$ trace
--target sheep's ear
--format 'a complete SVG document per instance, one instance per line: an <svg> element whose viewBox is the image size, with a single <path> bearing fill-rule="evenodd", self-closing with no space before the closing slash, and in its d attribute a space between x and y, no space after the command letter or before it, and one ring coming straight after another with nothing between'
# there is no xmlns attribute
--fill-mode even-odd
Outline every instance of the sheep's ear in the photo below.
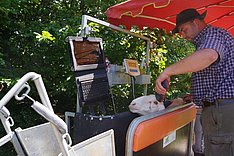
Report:
<svg viewBox="0 0 234 156"><path fill-rule="evenodd" d="M157 106L158 102L159 101L154 101L154 105L155 103Z"/></svg>

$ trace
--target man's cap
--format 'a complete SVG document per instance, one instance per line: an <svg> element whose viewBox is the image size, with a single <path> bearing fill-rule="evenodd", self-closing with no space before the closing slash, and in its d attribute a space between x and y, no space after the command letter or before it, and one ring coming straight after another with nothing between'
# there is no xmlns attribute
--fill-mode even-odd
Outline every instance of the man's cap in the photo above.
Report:
<svg viewBox="0 0 234 156"><path fill-rule="evenodd" d="M188 9L187 9L180 12L176 17L176 25L174 29L172 31L173 35L174 33L178 33L179 32L178 27L183 24L187 22L197 18L200 19L204 19L207 13L207 11L206 11L201 14L198 13L196 9L192 8Z"/></svg>

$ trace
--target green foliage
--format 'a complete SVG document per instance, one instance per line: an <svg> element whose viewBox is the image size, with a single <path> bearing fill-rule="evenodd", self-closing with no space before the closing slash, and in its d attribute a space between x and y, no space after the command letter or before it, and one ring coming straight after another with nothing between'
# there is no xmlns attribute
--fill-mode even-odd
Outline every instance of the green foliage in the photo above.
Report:
<svg viewBox="0 0 234 156"><path fill-rule="evenodd" d="M151 39L153 46L150 50L150 62L148 66L149 70L148 70L151 75L151 83L148 87L148 93L153 95L154 91L154 82L159 74L163 71L164 68L178 61L188 55L192 53L195 49L193 45L179 36L177 35L167 34L165 31L156 29L152 30L146 28L143 30L138 30L135 26L131 31L145 36ZM124 58L130 58L135 59L139 62L146 58L146 45L144 41L132 36L121 33L114 31L114 32L100 26L99 27L95 26L98 32L91 35L104 34L102 37L104 41L105 53L113 64L117 64L121 65ZM169 99L174 98L186 93L189 93L190 80L191 74L182 74L184 75L173 76L171 79L170 89L167 96ZM142 86L138 86L136 90L136 96L139 96L143 94ZM118 95L124 92L121 89ZM129 91L127 95L129 96ZM126 91L123 93L127 93Z"/></svg>
<svg viewBox="0 0 234 156"><path fill-rule="evenodd" d="M51 37L53 36L47 31L42 31L42 34L40 34L36 32L33 33L35 34L37 39L38 39L39 42L43 40L46 41L50 40L51 41L55 40L55 37Z"/></svg>
<svg viewBox="0 0 234 156"><path fill-rule="evenodd" d="M34 71L42 75L44 81L53 104L55 106L59 105L63 107L62 101L70 101L75 104L76 91L73 74L70 69L71 65L67 51L66 36L73 35L80 31L81 15L84 13L105 20L104 11L110 6L119 2L119 1L70 1L46 1L34 0L28 1L24 0L10 1L1 2L1 16L3 17L1 23L1 40L2 40L0 60L1 70L0 76L5 79L14 81L18 79L24 74L30 71ZM157 29L153 30L145 29L141 31L137 29L132 29L132 31L146 36L152 39L155 46L151 51L151 57L149 67L152 77L152 83L149 87L149 93L153 92L154 81L160 72L167 66L177 61L182 58L193 50L189 44L177 36L173 36ZM108 28L91 22L90 25L93 29L92 36L102 37L104 42L105 53L113 64L117 64L121 65L124 58L130 58L137 59L140 63L146 56L146 47L144 41L132 36L110 30ZM188 91L188 76L180 76L173 78L172 82L170 95L177 93ZM74 110L74 106L68 109ZM184 84L180 84L182 81ZM58 98L62 97L66 99ZM67 104L71 106L73 104Z"/></svg>
<svg viewBox="0 0 234 156"><path fill-rule="evenodd" d="M153 42L154 48L151 49L151 57L149 67L149 72L150 70L152 76L151 81L152 79L152 83L149 87L149 89L152 93L152 91L154 87L154 82L159 74L163 71L164 68L182 59L186 56L192 53L195 49L195 47L189 42L183 39L179 36L177 35L167 34L165 31L156 29L152 30L146 28L140 33L150 38ZM171 79L170 85L170 89L167 96L172 99L186 93L189 93L190 80L191 74L189 73L190 74L186 74L174 76Z"/></svg>
<svg viewBox="0 0 234 156"><path fill-rule="evenodd" d="M73 36L80 32L81 18L82 13L106 21L105 12L107 8L125 0L68 0L64 1L54 0L5 0L0 2L0 15L1 19L0 24L0 82L7 85L0 93L0 99L16 82L16 81L26 73L32 71L41 74L51 101L53 105L55 112L62 115L66 111L75 111L76 101L76 89L75 80L71 68L71 61L68 54L68 46L66 40L66 36ZM134 27L131 31L141 34L150 38L155 46L150 50L150 64L148 65L151 76L151 83L147 92L152 95L154 88L154 82L157 76L162 72L164 68L177 61L189 54L194 50L193 46L178 36L174 36L171 34L167 34L162 30L155 29L153 30L148 29L140 30ZM112 64L122 65L123 59L128 58L137 59L140 63L146 56L146 46L144 41L138 38L112 30L108 28L91 22L89 25L94 29L90 36L102 37L103 41L105 54L110 60ZM16 123L18 125L30 126L37 123L41 123L42 119L34 112L29 108L28 104L24 104L13 101L11 101L9 106L7 105L15 119L18 119ZM116 102L117 111L120 112L128 110L128 105L132 99L131 90L131 85L115 85L113 89L114 98ZM168 94L168 98L172 98L189 91L190 74L186 74L172 77L170 90ZM143 95L143 87L140 85L135 85L136 97ZM31 95L37 97L36 92ZM3 129L0 129L0 134L2 134Z"/></svg>
<svg viewBox="0 0 234 156"><path fill-rule="evenodd" d="M1 38L2 42L0 56L1 74L2 78L14 81L21 77L24 74L30 71L34 71L42 75L48 90L52 102L55 106L65 99L70 101L68 97L73 97L75 103L75 98L76 91L74 83L74 78L70 69L71 64L67 53L67 44L65 40L67 36L74 35L80 31L81 15L83 13L89 14L100 19L104 18L104 13L107 8L113 4L118 3L118 1L67 1L45 1L33 0L29 1L23 0L7 1L1 2L0 12L2 17L1 24ZM142 31L134 29L132 31L142 34L152 39L155 46L151 51L151 57L149 67L152 77L152 84L149 89L152 93L154 84L153 82L159 73L167 66L177 61L182 58L193 50L192 46L177 36L173 36L157 29L153 30L145 29ZM104 42L105 53L110 59L111 63L122 64L123 58L129 58L138 59L139 62L146 57L146 49L145 42L135 37L114 31L102 26L90 22L90 24L94 31L91 35L102 37ZM187 76L180 76L173 79L172 84L172 92L185 92L184 88L188 88L188 80ZM176 85L181 82L185 83L186 87L183 85ZM64 99L60 99L62 94ZM96 2L100 5L93 3Z"/></svg>
<svg viewBox="0 0 234 156"><path fill-rule="evenodd" d="M138 30L135 26L131 31L145 36L151 39L153 46L150 50L150 62L148 66L151 77L151 83L148 87L148 94L154 94L154 82L159 74L164 70L164 68L178 61L188 55L192 53L195 49L193 45L179 36L177 35L167 34L165 31L156 29L152 30L146 28L143 30ZM124 58L130 58L135 59L139 62L146 58L146 45L144 41L138 38L125 34L113 31L103 26L94 23L90 23L89 27L92 27L93 32L89 35L92 36L101 37L104 42L105 54L109 59L112 64L116 64L121 65ZM171 77L170 89L168 93L167 98L171 99L182 95L190 92L190 80L191 74L184 74ZM127 101L124 103L129 103L130 100L132 100L130 93L131 88L127 85L123 85L114 88L115 92L117 96L117 101ZM143 91L142 86L136 86L136 96L140 96L143 95ZM122 100L120 94L126 95ZM127 108L125 105L121 108Z"/></svg>

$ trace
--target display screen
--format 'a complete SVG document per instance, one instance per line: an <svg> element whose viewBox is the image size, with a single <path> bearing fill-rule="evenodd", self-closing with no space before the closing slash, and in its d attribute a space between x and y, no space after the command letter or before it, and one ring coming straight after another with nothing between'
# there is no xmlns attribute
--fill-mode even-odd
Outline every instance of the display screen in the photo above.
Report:
<svg viewBox="0 0 234 156"><path fill-rule="evenodd" d="M102 52L100 47L100 43L99 42L95 42L83 41L82 42L78 41L74 41L73 43L74 49L74 53L77 64L77 65L81 65L98 64L103 64L104 62L104 60Z"/></svg>

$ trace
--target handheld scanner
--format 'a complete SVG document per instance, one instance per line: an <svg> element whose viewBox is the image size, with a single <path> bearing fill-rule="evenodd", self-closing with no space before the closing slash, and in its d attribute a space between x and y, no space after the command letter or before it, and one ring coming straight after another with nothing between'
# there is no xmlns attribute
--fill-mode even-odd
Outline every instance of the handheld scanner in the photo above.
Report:
<svg viewBox="0 0 234 156"><path fill-rule="evenodd" d="M165 95L160 94L156 92L155 91L155 96L157 101L161 102L165 99ZM165 79L162 83L162 85L167 91L169 88L169 82L166 80Z"/></svg>

